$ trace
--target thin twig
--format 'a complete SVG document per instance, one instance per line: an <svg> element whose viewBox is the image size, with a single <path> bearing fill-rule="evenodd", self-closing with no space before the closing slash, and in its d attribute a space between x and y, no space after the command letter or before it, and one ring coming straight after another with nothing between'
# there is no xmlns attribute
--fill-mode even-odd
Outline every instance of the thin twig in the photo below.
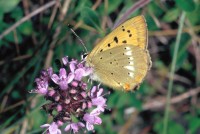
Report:
<svg viewBox="0 0 200 134"><path fill-rule="evenodd" d="M127 134L129 129L136 121L136 119L138 115L138 111L136 110L134 110L131 115L129 119L121 129L119 132L119 134Z"/></svg>
<svg viewBox="0 0 200 134"><path fill-rule="evenodd" d="M10 60L13 61L17 61L29 58L33 55L26 54L28 55L23 55L16 57ZM0 61L0 65L4 64L6 61L7 60L2 60L4 61Z"/></svg>
<svg viewBox="0 0 200 134"><path fill-rule="evenodd" d="M158 109L164 107L166 104L166 98L162 97L158 98L160 99L156 98L155 98L151 101L146 101L148 102L143 105L143 110L151 110L155 109L153 110ZM171 98L170 104L175 104L181 102L190 97L192 97L200 93L200 87L198 87L194 89L189 89L189 91L177 96Z"/></svg>
<svg viewBox="0 0 200 134"><path fill-rule="evenodd" d="M54 0L37 9L28 15L24 17L20 20L18 21L13 25L7 29L1 34L0 35L0 39L1 39L15 29L20 25L31 18L32 17L45 10L53 6L56 2L56 0Z"/></svg>
<svg viewBox="0 0 200 134"><path fill-rule="evenodd" d="M93 10L96 10L99 5L101 4L102 0L97 0L93 6L92 7Z"/></svg>
<svg viewBox="0 0 200 134"><path fill-rule="evenodd" d="M20 51L18 43L17 31L15 30L13 30L13 34L15 42L16 49L17 53L17 56L20 56Z"/></svg>
<svg viewBox="0 0 200 134"><path fill-rule="evenodd" d="M15 103L16 104L14 104L10 106L5 107L5 108L0 110L0 114L4 113L10 110L14 109L19 106L24 105L26 103L28 102L26 101L30 102L28 101L32 102L33 99L38 97L39 96L35 96L33 97L29 97L27 101L23 100L20 101Z"/></svg>
<svg viewBox="0 0 200 134"><path fill-rule="evenodd" d="M150 36L157 36L155 37L162 36L172 36L177 35L178 29L169 29L169 30L155 31L149 31L148 34ZM200 30L200 25L192 27L188 28L184 28L183 31L183 33L187 33L185 32L190 33L191 28L193 28L194 32L199 32Z"/></svg>
<svg viewBox="0 0 200 134"><path fill-rule="evenodd" d="M57 4L55 4L55 5L52 12L48 25L48 28L49 30L52 25L56 15L58 9L60 5L60 1L58 0L57 0Z"/></svg>
<svg viewBox="0 0 200 134"><path fill-rule="evenodd" d="M117 21L113 27L113 29L114 29L121 24L126 20L127 20L127 19L130 15L132 13L142 7L149 3L151 0L142 0L138 1L138 2L133 5L135 6L132 6L128 11L127 9L127 13L126 11L122 17L121 17L119 21Z"/></svg>

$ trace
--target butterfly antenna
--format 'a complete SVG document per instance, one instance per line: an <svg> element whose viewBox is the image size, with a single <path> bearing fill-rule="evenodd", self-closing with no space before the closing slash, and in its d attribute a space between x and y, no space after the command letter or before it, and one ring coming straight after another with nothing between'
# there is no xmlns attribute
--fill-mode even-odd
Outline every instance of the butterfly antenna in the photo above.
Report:
<svg viewBox="0 0 200 134"><path fill-rule="evenodd" d="M73 34L76 36L84 48L86 52L87 54L88 52L88 51L83 41L76 33L68 23L68 26Z"/></svg>

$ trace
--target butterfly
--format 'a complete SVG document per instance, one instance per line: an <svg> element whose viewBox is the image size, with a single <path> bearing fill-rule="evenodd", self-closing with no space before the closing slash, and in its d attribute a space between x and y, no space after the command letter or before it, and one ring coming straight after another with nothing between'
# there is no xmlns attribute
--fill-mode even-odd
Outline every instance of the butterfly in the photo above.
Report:
<svg viewBox="0 0 200 134"><path fill-rule="evenodd" d="M104 38L99 42L89 54L85 57L86 65L93 69L92 79L100 82L114 89L122 89L126 91L132 91L140 85L147 73L151 66L151 61L149 53L147 49L148 42L147 35L148 37L147 25L144 16L138 16L128 20L120 25Z"/></svg>

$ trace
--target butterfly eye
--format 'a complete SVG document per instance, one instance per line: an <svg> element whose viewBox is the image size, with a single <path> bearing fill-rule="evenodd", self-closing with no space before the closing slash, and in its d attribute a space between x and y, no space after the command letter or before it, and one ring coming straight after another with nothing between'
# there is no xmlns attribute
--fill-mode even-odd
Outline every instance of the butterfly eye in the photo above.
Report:
<svg viewBox="0 0 200 134"><path fill-rule="evenodd" d="M84 58L85 60L88 55L88 53L85 53L81 55L81 59L83 60Z"/></svg>

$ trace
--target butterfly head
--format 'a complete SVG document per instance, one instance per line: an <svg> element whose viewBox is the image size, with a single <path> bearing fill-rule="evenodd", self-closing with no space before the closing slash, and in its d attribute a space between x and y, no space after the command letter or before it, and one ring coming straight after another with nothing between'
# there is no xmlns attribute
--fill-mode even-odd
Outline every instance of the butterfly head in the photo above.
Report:
<svg viewBox="0 0 200 134"><path fill-rule="evenodd" d="M88 55L88 53L85 53L81 55L81 60L85 61Z"/></svg>

